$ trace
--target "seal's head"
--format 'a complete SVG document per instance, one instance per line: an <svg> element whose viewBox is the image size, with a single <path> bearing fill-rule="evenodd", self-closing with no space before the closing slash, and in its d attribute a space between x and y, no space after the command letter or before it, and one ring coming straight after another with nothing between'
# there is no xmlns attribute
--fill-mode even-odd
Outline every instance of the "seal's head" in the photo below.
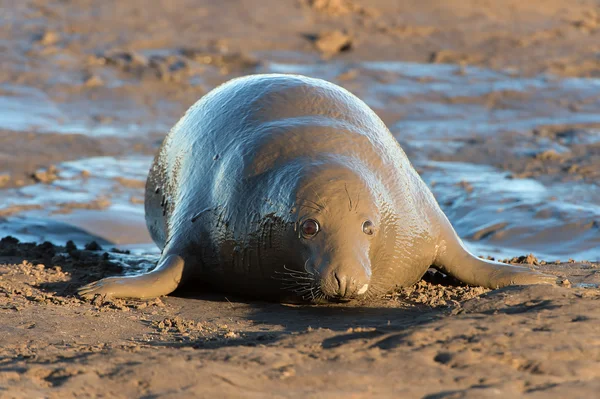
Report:
<svg viewBox="0 0 600 399"><path fill-rule="evenodd" d="M350 168L329 165L325 167L314 167L304 174L296 189L296 244L292 254L300 259L303 264L296 264L294 268L299 271L290 274L294 283L293 288L307 299L322 298L340 300L346 300L364 296L370 288L372 269L372 261L378 238L381 215L367 177Z"/></svg>

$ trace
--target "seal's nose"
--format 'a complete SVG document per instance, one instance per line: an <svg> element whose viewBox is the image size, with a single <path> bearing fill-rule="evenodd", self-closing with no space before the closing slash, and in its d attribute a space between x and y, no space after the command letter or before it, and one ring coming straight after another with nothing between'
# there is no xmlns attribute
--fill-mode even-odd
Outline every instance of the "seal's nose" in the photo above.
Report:
<svg viewBox="0 0 600 399"><path fill-rule="evenodd" d="M370 262L367 252L359 249L351 248L353 250L338 250L334 252L329 252L317 268L319 277L319 283L320 289L323 295L328 298L349 299L364 295L368 292L370 286L371 272Z"/></svg>
<svg viewBox="0 0 600 399"><path fill-rule="evenodd" d="M355 279L343 274L339 273L340 272L335 272L334 274L337 285L337 296L343 298L347 298L351 297L355 295L357 291L357 283Z"/></svg>

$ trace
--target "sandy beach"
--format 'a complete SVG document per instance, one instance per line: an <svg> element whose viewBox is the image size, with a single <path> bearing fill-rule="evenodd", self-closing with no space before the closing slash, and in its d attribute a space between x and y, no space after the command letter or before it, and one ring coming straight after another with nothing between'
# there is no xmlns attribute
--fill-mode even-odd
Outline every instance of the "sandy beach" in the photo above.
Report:
<svg viewBox="0 0 600 399"><path fill-rule="evenodd" d="M600 1L473 1L308 0L211 2L202 0L138 1L0 1L0 323L0 398L117 397L362 397L453 398L510 397L592 397L600 387L600 110ZM524 265L559 277L560 285L513 287L494 290L465 286L438 273L429 273L424 281L372 301L312 306L272 303L221 293L185 289L151 301L83 300L75 295L77 287L106 276L134 273L152 268L160 253L146 231L143 205L144 185L150 163L165 134L190 105L216 86L236 76L269 72L303 74L335 82L362 98L389 127L471 251L478 255Z"/></svg>

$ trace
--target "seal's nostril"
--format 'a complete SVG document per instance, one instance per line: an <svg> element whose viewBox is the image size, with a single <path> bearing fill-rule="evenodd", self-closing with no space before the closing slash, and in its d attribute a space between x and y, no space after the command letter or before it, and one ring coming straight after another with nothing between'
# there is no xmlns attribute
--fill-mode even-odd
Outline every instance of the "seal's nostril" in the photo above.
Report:
<svg viewBox="0 0 600 399"><path fill-rule="evenodd" d="M336 280L337 284L337 285L338 291L341 286L341 283L340 278L337 273L334 273L334 276Z"/></svg>
<svg viewBox="0 0 600 399"><path fill-rule="evenodd" d="M347 284L347 277L345 276L341 276L336 273L334 273L335 278L337 282L338 288L337 286L338 290L337 291L339 296L346 296L347 292L348 285Z"/></svg>

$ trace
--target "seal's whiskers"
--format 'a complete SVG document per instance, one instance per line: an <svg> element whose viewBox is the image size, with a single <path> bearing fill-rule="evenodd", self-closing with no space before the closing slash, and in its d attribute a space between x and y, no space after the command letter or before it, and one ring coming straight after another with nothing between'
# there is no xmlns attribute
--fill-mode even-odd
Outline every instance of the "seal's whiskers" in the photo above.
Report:
<svg viewBox="0 0 600 399"><path fill-rule="evenodd" d="M273 278L283 282L282 289L293 292L305 300L310 300L314 301L317 297L321 289L317 286L314 273L306 271L292 269L283 264L283 271L275 271Z"/></svg>

